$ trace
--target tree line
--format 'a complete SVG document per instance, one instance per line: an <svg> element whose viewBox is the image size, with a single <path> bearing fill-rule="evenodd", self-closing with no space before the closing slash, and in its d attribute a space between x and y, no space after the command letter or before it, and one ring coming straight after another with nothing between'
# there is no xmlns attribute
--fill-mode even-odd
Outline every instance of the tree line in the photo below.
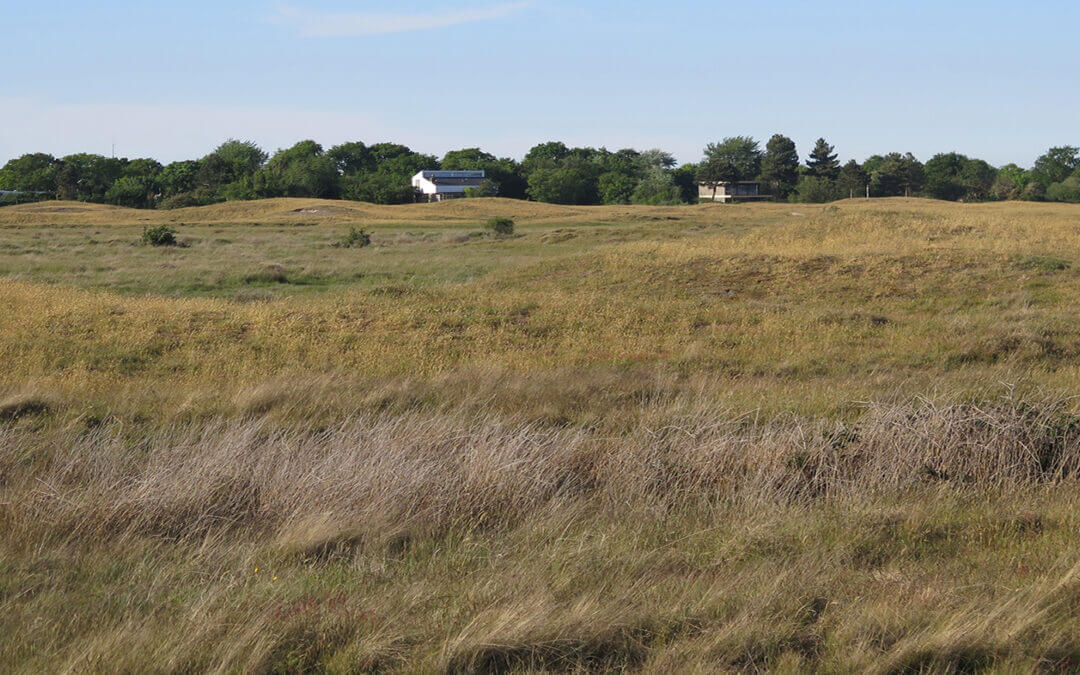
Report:
<svg viewBox="0 0 1080 675"><path fill-rule="evenodd" d="M326 149L309 139L270 155L250 141L228 140L202 158L164 164L149 158L129 159L82 153L59 158L43 153L30 153L9 161L0 170L0 190L16 191L18 199L65 199L142 208L173 208L270 197L308 197L355 200L384 204L410 203L417 198L410 177L424 169L485 170L487 178L470 196L497 196L564 204L675 204L696 202L699 182L760 181L763 191L782 201L825 202L852 197L922 196L956 201L1022 200L1080 202L1080 148L1066 146L1050 148L1029 170L1010 163L1001 167L954 152L937 154L924 164L910 153L894 152L840 164L833 146L819 138L804 162L791 139L777 133L763 147L749 136L734 136L706 145L701 162L678 165L672 155L660 149L613 151L548 142L532 147L521 161L497 157L476 147L451 151L441 158L416 152L400 144L349 142Z"/></svg>

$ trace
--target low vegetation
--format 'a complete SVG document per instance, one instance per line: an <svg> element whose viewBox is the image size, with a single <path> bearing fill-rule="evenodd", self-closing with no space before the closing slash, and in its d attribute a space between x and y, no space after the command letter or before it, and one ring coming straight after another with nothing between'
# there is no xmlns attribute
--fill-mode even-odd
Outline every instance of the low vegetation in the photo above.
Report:
<svg viewBox="0 0 1080 675"><path fill-rule="evenodd" d="M348 233L338 242L335 245L342 248L360 248L369 246L371 243L371 236L362 229L354 227L350 227Z"/></svg>
<svg viewBox="0 0 1080 675"><path fill-rule="evenodd" d="M152 228L145 228L142 235L142 242L147 245L154 246L177 246L176 231L167 225L160 225Z"/></svg>
<svg viewBox="0 0 1080 675"><path fill-rule="evenodd" d="M395 208L312 200L278 200L148 212L62 202L0 209L0 501L0 662L16 673L67 670L456 672L593 670L851 672L1072 671L1080 665L1080 620L1073 608L1080 589L1080 439L1079 238L1075 208L1048 204L961 205L915 200L846 201L830 206L570 207L482 199ZM132 245L142 228L183 225L185 249ZM514 237L472 236L494 217L512 220ZM350 228L372 236L362 255L336 244Z"/></svg>
<svg viewBox="0 0 1080 675"><path fill-rule="evenodd" d="M497 216L489 219L485 222L485 228L493 233L497 235L511 235L514 231L514 221L510 218Z"/></svg>

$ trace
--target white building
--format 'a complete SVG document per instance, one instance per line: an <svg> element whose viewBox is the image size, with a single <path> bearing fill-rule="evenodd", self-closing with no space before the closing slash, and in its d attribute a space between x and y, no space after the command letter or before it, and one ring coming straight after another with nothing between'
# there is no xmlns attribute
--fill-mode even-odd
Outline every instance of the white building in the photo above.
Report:
<svg viewBox="0 0 1080 675"><path fill-rule="evenodd" d="M429 201L441 201L454 198L464 197L467 189L479 187L485 178L485 172L481 170L427 170L417 173L412 179L412 185Z"/></svg>

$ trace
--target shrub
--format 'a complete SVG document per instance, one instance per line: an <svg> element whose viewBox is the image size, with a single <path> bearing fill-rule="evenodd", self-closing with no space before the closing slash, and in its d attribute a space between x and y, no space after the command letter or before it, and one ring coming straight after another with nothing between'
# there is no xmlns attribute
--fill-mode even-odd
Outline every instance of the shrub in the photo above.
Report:
<svg viewBox="0 0 1080 675"><path fill-rule="evenodd" d="M1074 203L1080 203L1080 178L1075 177L1071 177L1061 182L1051 184L1046 190L1045 197L1047 201Z"/></svg>
<svg viewBox="0 0 1080 675"><path fill-rule="evenodd" d="M485 224L486 229L493 232L498 235L511 235L514 231L514 221L506 217L497 216L488 220Z"/></svg>
<svg viewBox="0 0 1080 675"><path fill-rule="evenodd" d="M204 189L176 194L161 201L157 204L157 208L164 210L208 205L224 201L214 190Z"/></svg>
<svg viewBox="0 0 1080 675"><path fill-rule="evenodd" d="M144 228L142 236L142 242L147 245L156 246L176 246L178 242L175 237L176 231L167 225L162 225L154 228Z"/></svg>
<svg viewBox="0 0 1080 675"><path fill-rule="evenodd" d="M362 229L354 227L350 227L349 232L339 241L334 244L334 247L341 248L359 248L371 245L371 236Z"/></svg>
<svg viewBox="0 0 1080 675"><path fill-rule="evenodd" d="M805 176L799 182L792 200L805 203L824 203L841 199L848 196L839 183L830 179L811 176Z"/></svg>
<svg viewBox="0 0 1080 675"><path fill-rule="evenodd" d="M499 184L489 179L485 179L476 187L470 187L465 190L466 197L471 198L476 198L497 197L499 194Z"/></svg>

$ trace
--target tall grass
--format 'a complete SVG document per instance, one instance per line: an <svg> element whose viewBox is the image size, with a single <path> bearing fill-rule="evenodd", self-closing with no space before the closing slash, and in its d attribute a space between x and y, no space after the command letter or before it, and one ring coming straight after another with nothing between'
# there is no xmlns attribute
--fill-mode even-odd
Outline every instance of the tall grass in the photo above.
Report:
<svg viewBox="0 0 1080 675"><path fill-rule="evenodd" d="M609 435L585 428L516 423L492 416L424 413L355 417L325 428L271 423L267 418L223 419L132 434L120 424L58 428L42 433L9 426L0 432L0 522L6 534L1 550L8 580L0 589L10 613L0 653L12 665L189 669L432 669L450 672L516 669L848 667L963 668L969 663L1074 663L1080 644L1067 636L1079 625L1060 599L1080 589L1059 550L1080 465L1080 423L1060 402L1003 400L980 406L917 401L871 406L853 423L795 417L755 418L709 408ZM962 583L1009 585L1014 590L983 594L957 590L958 605L936 591L888 618L877 604L920 582L903 574L906 565ZM1018 568L996 555L1020 556L1028 583L1017 588L1005 576ZM120 606L95 597L127 583ZM588 570L588 560L606 570L614 587ZM168 632L166 615L190 627L182 633ZM86 609L57 615L64 599ZM15 626L33 616L40 624L24 633ZM989 555L973 573L964 558ZM104 612L105 620L86 622L84 611ZM426 608L439 607L440 619L422 618ZM851 596L854 572L863 601ZM48 634L48 646L30 646Z"/></svg>

